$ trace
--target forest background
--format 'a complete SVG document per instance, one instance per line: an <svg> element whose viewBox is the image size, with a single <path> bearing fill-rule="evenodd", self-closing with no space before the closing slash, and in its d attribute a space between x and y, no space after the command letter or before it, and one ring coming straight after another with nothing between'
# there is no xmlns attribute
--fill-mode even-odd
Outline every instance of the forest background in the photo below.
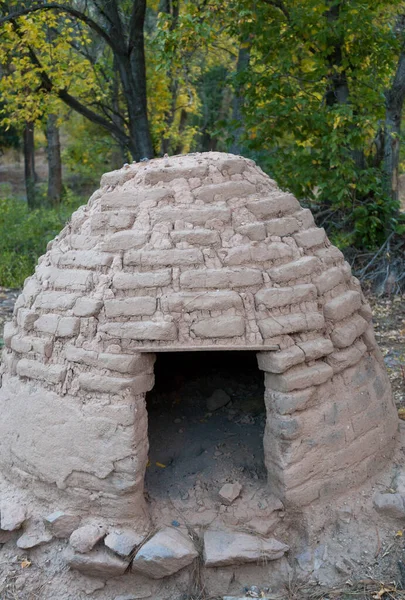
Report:
<svg viewBox="0 0 405 600"><path fill-rule="evenodd" d="M58 233L76 207L86 202L103 172L117 168L129 162L194 151L229 151L252 158L284 189L290 189L315 215L317 225L325 227L331 240L343 250L357 274L370 280L383 293L395 293L405 286L405 217L400 200L401 171L405 171L404 148L401 122L405 93L405 1L399 0L68 0L61 2L39 0L0 0L0 286L20 287L51 239ZM17 178L23 167L24 179Z"/></svg>

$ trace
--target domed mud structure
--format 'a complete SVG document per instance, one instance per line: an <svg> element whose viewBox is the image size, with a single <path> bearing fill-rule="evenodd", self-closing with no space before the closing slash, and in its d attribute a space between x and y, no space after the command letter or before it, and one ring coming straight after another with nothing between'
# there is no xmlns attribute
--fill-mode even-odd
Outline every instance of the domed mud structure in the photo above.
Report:
<svg viewBox="0 0 405 600"><path fill-rule="evenodd" d="M158 159L128 166L103 176L100 190L78 211L42 257L34 275L26 281L11 323L6 326L0 406L0 473L47 504L50 511L63 507L81 514L107 517L114 521L130 519L139 524L149 519L144 497L144 478L148 457L148 417L144 395L154 387L154 363L157 352L246 350L257 352L258 368L265 373L266 425L263 442L269 489L287 506L300 508L359 485L384 466L394 451L397 417L384 364L374 338L370 308L340 251L330 244L323 229L315 227L311 211L302 208L292 195L281 191L252 161L228 154L209 153Z"/></svg>

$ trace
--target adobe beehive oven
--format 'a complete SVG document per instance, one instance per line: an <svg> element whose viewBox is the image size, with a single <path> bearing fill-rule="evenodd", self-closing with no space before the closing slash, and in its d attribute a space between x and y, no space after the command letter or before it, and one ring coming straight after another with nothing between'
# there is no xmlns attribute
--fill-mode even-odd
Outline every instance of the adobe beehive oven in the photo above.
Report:
<svg viewBox="0 0 405 600"><path fill-rule="evenodd" d="M144 477L148 456L148 419L144 395L153 387L155 354L163 351L246 350L257 352L258 368L265 372L266 427L264 437L264 450L270 490L286 504L300 507L358 485L383 466L392 454L397 427L397 418L383 361L374 339L370 308L340 251L329 243L324 230L316 227L309 209L303 209L291 194L282 192L252 161L226 154L210 153L159 159L129 166L105 175L88 205L79 209L39 262L35 274L27 280L16 305L13 321L6 328L0 408L0 468L3 475L48 503L50 509L60 507L61 497L70 510L117 519L145 520Z"/></svg>

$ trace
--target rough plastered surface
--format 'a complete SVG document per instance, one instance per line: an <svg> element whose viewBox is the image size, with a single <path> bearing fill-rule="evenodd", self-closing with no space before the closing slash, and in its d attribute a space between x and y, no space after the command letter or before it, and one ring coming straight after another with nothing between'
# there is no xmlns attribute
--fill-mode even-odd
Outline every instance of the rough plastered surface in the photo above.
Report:
<svg viewBox="0 0 405 600"><path fill-rule="evenodd" d="M113 520L132 519L138 530L148 529L148 515L142 491L148 452L146 392L154 386L154 352L204 349L257 350L259 368L265 372L267 420L264 445L271 490L288 506L302 507L359 485L391 459L397 431L397 419L385 368L374 339L370 308L340 251L329 243L324 230L316 227L309 209L303 209L292 195L281 191L252 161L228 154L210 153L159 159L129 166L105 175L87 206L81 207L42 257L34 275L27 280L15 308L13 321L6 326L0 397L0 472L50 505L48 511L66 509L85 515L106 516Z"/></svg>

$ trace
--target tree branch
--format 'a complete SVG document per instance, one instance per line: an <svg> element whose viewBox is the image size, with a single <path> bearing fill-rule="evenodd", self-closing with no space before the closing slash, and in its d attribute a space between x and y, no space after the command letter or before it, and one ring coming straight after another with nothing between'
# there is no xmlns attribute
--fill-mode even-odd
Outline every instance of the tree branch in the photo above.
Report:
<svg viewBox="0 0 405 600"><path fill-rule="evenodd" d="M53 84L32 47L28 46L28 51L31 61L39 70L39 75L41 79L43 89L50 93L53 92L66 104L86 118L96 124L99 125L108 131L115 137L128 145L128 138L124 131L119 128L118 126L104 118L100 115L87 107L74 97L65 89L55 89ZM16 26L15 22L12 23Z"/></svg>
<svg viewBox="0 0 405 600"><path fill-rule="evenodd" d="M24 9L18 12L7 15L0 18L0 25L5 23L14 21L20 17L27 16L36 12L54 10L67 13L85 23L107 42L106 43L114 50L118 49L115 42L100 25L84 13L67 5L56 3L49 3L47 4L39 5Z"/></svg>

